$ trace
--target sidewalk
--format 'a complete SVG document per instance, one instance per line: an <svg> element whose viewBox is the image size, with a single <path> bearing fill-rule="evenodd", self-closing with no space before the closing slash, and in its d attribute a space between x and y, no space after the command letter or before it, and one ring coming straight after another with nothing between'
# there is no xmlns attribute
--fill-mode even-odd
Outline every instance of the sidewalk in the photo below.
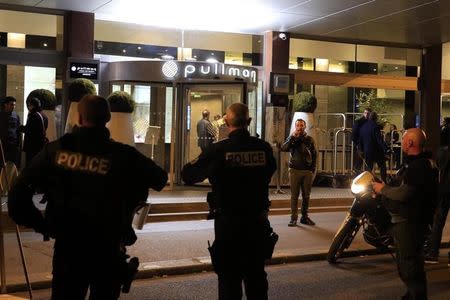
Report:
<svg viewBox="0 0 450 300"><path fill-rule="evenodd" d="M211 270L209 255L207 249L207 240L214 240L213 221L184 221L146 224L143 230L138 230L138 242L128 249L131 256L138 256L141 262L139 276L140 278L197 272ZM280 237L271 263L283 263L324 259L332 239L347 212L327 212L325 213L312 213L311 218L316 222L317 226L308 226L288 227L289 215L271 216L270 219L273 227ZM51 263L53 242L43 242L38 234L25 232L22 237L31 280L34 288L50 288L51 272ZM5 234L7 284L9 293L26 288L15 234ZM352 251L361 251L360 255L374 252L372 247L364 242L359 232L350 249ZM450 241L450 226L447 226L444 231L443 242Z"/></svg>

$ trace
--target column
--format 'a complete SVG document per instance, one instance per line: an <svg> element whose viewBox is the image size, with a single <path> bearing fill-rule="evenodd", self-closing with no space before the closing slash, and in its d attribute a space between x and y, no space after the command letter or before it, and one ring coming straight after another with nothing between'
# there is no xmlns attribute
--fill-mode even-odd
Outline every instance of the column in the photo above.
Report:
<svg viewBox="0 0 450 300"><path fill-rule="evenodd" d="M421 93L420 110L420 127L426 132L428 140L427 149L432 151L435 156L440 143L440 125L441 103L440 97L441 93L442 45L435 45L425 48L424 49L422 59L421 76L419 80L419 89Z"/></svg>

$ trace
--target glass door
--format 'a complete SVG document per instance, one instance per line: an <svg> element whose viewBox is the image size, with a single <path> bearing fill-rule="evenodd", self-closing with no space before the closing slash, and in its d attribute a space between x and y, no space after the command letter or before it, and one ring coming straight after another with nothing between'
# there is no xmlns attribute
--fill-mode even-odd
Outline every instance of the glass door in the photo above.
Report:
<svg viewBox="0 0 450 300"><path fill-rule="evenodd" d="M183 154L182 165L194 159L201 153L202 149L215 142L216 142L228 137L228 132L224 123L223 118L227 107L233 103L240 102L246 103L245 84L201 84L197 85L185 85L183 91L185 112L184 133L182 147Z"/></svg>
<svg viewBox="0 0 450 300"><path fill-rule="evenodd" d="M132 117L134 136L134 140L136 148L147 157L152 158L155 162L169 173L172 169L171 154L172 124L174 113L173 107L174 91L174 87L166 85L149 83L123 82L113 82L110 86L110 91L124 91L130 94L137 104Z"/></svg>

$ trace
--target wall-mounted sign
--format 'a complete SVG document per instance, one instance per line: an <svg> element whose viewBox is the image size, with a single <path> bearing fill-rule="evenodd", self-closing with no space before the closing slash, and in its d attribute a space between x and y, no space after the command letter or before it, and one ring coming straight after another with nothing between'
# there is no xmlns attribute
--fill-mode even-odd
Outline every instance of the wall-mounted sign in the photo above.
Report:
<svg viewBox="0 0 450 300"><path fill-rule="evenodd" d="M253 68L222 64L220 63L190 63L171 61L167 61L162 66L161 71L165 77L172 80L194 78L198 79L205 78L211 78L223 76L229 76L249 81L253 83L257 83L257 70Z"/></svg>
<svg viewBox="0 0 450 300"><path fill-rule="evenodd" d="M69 70L70 78L72 79L83 78L93 80L98 80L99 64L97 63L92 63L74 62L70 62L69 65Z"/></svg>
<svg viewBox="0 0 450 300"><path fill-rule="evenodd" d="M277 95L288 95L293 93L294 83L294 76L291 74L287 74L271 73L270 76L270 94Z"/></svg>

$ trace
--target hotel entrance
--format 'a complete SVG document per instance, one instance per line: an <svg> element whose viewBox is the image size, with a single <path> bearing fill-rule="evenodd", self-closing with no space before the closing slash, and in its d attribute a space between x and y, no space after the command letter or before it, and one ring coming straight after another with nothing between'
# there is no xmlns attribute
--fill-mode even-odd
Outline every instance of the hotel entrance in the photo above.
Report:
<svg viewBox="0 0 450 300"><path fill-rule="evenodd" d="M203 112L208 111L209 115L208 119L211 123L209 130L211 135L210 142L215 142L227 138L228 134L226 126L223 119L227 107L233 103L240 102L244 102L244 84L201 84L197 85L184 85L184 98L183 100L186 114L184 132L183 151L184 155L183 164L196 158L201 153L200 144L203 137L197 131L197 125L202 118Z"/></svg>
<svg viewBox="0 0 450 300"><path fill-rule="evenodd" d="M207 110L209 114L211 137L211 142L217 142L227 137L228 132L223 120L223 116L228 106L233 103L239 102L248 104L251 116L253 120L250 127L251 134L256 135L258 126L256 120L261 119L257 112L257 86L237 76L222 75L211 78L205 75L205 71L227 73L224 65L202 68L190 64L185 66L184 75L194 76L196 70L200 70L200 78L172 78L176 73L171 68L170 78L155 71L167 65L162 62L119 62L108 64L101 75L100 94L106 97L113 91L127 91L137 103L132 118L134 142L137 149L145 155L151 158L168 172L170 184L181 184L180 173L183 165L197 157L201 153L197 124L202 118L202 112ZM252 68L245 68L245 75L256 76ZM183 73L183 65L177 65L177 72ZM234 75L239 75L238 68L233 67Z"/></svg>

